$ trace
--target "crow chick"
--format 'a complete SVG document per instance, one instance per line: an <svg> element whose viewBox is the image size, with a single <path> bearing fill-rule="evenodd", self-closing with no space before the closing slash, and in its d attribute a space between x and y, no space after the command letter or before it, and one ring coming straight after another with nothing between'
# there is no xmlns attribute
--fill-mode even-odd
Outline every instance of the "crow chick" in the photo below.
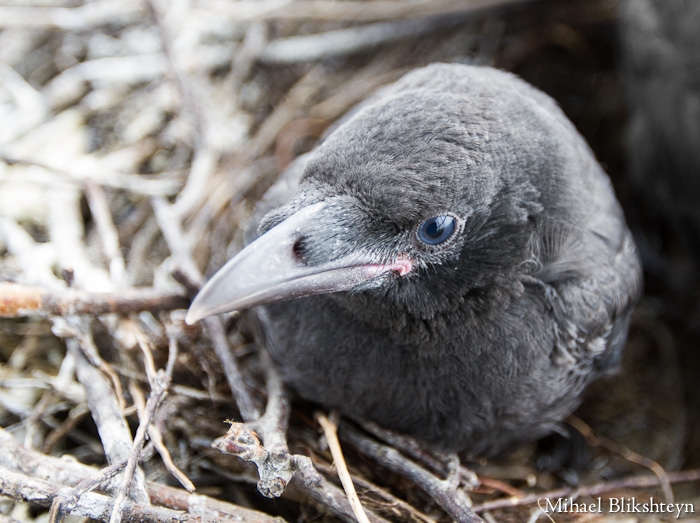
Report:
<svg viewBox="0 0 700 523"><path fill-rule="evenodd" d="M632 309L640 294L641 274L635 246L608 179L578 132L549 97L512 75L488 67L436 64L411 72L364 104L316 149L296 162L270 194L268 200L280 199L292 187L285 204L267 213L259 224L260 237L233 258L206 284L191 306L186 320L192 323L208 315L265 304L260 311L270 349L287 383L305 398L416 437L439 448L488 455L502 451L516 441L546 435L577 406L584 386L619 361Z"/></svg>

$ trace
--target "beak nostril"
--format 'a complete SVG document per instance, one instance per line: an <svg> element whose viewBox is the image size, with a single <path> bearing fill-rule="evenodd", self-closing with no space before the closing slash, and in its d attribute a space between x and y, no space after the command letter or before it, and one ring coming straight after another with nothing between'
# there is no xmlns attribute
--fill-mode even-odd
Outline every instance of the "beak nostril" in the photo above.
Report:
<svg viewBox="0 0 700 523"><path fill-rule="evenodd" d="M303 255L303 242L302 238L298 238L300 239L295 240L292 246L292 251L294 258L298 261L302 261Z"/></svg>

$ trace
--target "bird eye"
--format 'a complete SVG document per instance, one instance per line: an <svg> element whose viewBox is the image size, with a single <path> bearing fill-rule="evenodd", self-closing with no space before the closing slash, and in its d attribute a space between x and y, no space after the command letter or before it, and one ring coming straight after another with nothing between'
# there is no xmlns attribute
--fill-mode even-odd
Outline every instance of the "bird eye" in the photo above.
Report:
<svg viewBox="0 0 700 523"><path fill-rule="evenodd" d="M429 245L437 245L443 243L452 235L456 228L456 220L452 216L446 215L431 218L422 223L418 230L418 236L420 240Z"/></svg>

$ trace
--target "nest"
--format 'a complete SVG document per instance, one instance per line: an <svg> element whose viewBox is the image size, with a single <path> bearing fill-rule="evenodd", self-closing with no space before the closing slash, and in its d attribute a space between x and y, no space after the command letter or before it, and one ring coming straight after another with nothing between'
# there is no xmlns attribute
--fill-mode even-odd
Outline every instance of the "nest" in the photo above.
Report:
<svg viewBox="0 0 700 523"><path fill-rule="evenodd" d="M184 310L201 283L242 246L242 231L259 198L293 159L311 148L329 125L368 94L416 67L437 61L485 63L516 72L557 99L606 166L624 203L628 193L624 173L624 100L615 59L617 4L607 0L264 1L98 0L88 2L51 0L41 6L0 5L0 362L0 521L59 521L67 516L102 521L452 521L616 520L618 516L567 510L545 516L546 501L567 498L584 503L623 498L691 506L700 497L700 453L697 381L700 363L691 350L699 336L689 293L652 285L634 318L623 373L596 384L569 427L583 440L584 455L550 470L536 445L524 445L499 460L439 454L370 423L348 419L289 398L263 348L253 320L245 315L208 319L196 327L184 324ZM669 515L633 513L632 517L655 522Z"/></svg>

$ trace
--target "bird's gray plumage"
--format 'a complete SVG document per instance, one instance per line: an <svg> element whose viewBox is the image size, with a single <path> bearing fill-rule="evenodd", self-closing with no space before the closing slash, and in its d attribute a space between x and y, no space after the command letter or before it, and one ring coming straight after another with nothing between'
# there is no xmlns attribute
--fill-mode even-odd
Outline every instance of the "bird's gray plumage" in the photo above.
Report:
<svg viewBox="0 0 700 523"><path fill-rule="evenodd" d="M382 269L340 291L269 303L261 308L268 344L286 380L301 396L353 415L365 417L445 449L485 453L500 452L515 440L536 438L547 433L577 406L582 389L594 378L614 366L624 345L630 313L640 293L640 269L635 248L609 181L582 138L550 98L510 74L485 67L440 64L416 70L377 95L327 137L319 147L296 162L282 183L295 190L289 201L266 214L260 224L261 239L289 228L294 239L289 255L305 272L333 261L329 274L355 257ZM457 228L448 241L433 247L419 240L416 229L430 217L451 215ZM274 187L265 205L270 206L287 191ZM303 209L313 209L313 216L295 225ZM196 318L214 309L195 303ZM224 288L229 276L210 286Z"/></svg>

